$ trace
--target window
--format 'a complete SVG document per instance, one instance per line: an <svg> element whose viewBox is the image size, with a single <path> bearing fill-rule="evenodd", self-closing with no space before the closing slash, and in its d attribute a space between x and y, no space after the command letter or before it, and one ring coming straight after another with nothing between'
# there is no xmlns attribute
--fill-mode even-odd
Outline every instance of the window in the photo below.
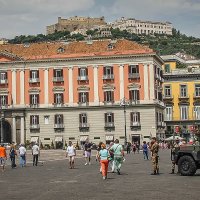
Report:
<svg viewBox="0 0 200 200"><path fill-rule="evenodd" d="M187 120L188 118L188 106L181 106L180 109L180 116L181 120Z"/></svg>
<svg viewBox="0 0 200 200"><path fill-rule="evenodd" d="M104 102L114 102L114 91L105 91L104 94Z"/></svg>
<svg viewBox="0 0 200 200"><path fill-rule="evenodd" d="M194 109L194 116L196 120L200 120L200 106L195 106Z"/></svg>
<svg viewBox="0 0 200 200"><path fill-rule="evenodd" d="M0 106L7 106L8 104L8 96L6 95L1 95L0 98Z"/></svg>
<svg viewBox="0 0 200 200"><path fill-rule="evenodd" d="M196 84L195 87L195 97L200 97L200 84Z"/></svg>
<svg viewBox="0 0 200 200"><path fill-rule="evenodd" d="M44 117L44 123L45 125L49 124L49 116L47 115L45 116Z"/></svg>
<svg viewBox="0 0 200 200"><path fill-rule="evenodd" d="M171 121L172 119L172 107L166 107L165 112L165 117L167 121Z"/></svg>
<svg viewBox="0 0 200 200"><path fill-rule="evenodd" d="M38 125L39 123L39 116L37 115L31 115L30 118L30 124L33 125Z"/></svg>
<svg viewBox="0 0 200 200"><path fill-rule="evenodd" d="M180 85L180 97L187 97L187 85Z"/></svg>
<svg viewBox="0 0 200 200"><path fill-rule="evenodd" d="M129 97L130 101L135 101L140 100L140 95L139 90L130 90L129 93Z"/></svg>
<svg viewBox="0 0 200 200"><path fill-rule="evenodd" d="M0 84L4 84L7 83L7 72L0 72Z"/></svg>
<svg viewBox="0 0 200 200"><path fill-rule="evenodd" d="M164 93L165 97L171 97L171 86L169 85L165 85L164 88Z"/></svg>
<svg viewBox="0 0 200 200"><path fill-rule="evenodd" d="M38 105L39 103L39 94L31 94L30 97L30 105Z"/></svg>
<svg viewBox="0 0 200 200"><path fill-rule="evenodd" d="M85 103L89 102L89 93L87 92L80 92L79 95L79 103Z"/></svg>
<svg viewBox="0 0 200 200"><path fill-rule="evenodd" d="M39 78L39 71L37 70L31 70L30 73L30 79L35 79Z"/></svg>
<svg viewBox="0 0 200 200"><path fill-rule="evenodd" d="M111 66L106 66L102 69L104 69L103 75L104 73L103 78L104 79L114 79L113 71L113 67Z"/></svg>
<svg viewBox="0 0 200 200"><path fill-rule="evenodd" d="M87 114L85 113L81 113L79 116L79 122L82 124L87 124Z"/></svg>
<svg viewBox="0 0 200 200"><path fill-rule="evenodd" d="M62 124L63 124L63 115L61 114L57 114L56 116L55 114L54 123L59 125Z"/></svg>
<svg viewBox="0 0 200 200"><path fill-rule="evenodd" d="M62 82L63 80L63 70L61 69L55 69L54 72L54 76L53 81L56 82Z"/></svg>
<svg viewBox="0 0 200 200"><path fill-rule="evenodd" d="M129 73L132 74L139 73L139 66L137 65L129 65Z"/></svg>
<svg viewBox="0 0 200 200"><path fill-rule="evenodd" d="M79 68L78 71L78 77L79 75L78 80L88 80L88 69L86 68Z"/></svg>
<svg viewBox="0 0 200 200"><path fill-rule="evenodd" d="M55 94L54 95L54 104L63 104L63 93L57 93Z"/></svg>
<svg viewBox="0 0 200 200"><path fill-rule="evenodd" d="M140 113L138 112L131 112L130 114L131 120L131 124L135 125L139 125L140 123Z"/></svg>
<svg viewBox="0 0 200 200"><path fill-rule="evenodd" d="M114 127L114 113L105 113L105 126L108 127Z"/></svg>

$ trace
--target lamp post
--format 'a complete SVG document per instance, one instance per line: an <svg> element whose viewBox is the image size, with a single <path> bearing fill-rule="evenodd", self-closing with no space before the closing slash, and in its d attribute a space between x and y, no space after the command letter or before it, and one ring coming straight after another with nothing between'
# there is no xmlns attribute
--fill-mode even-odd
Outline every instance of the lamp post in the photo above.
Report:
<svg viewBox="0 0 200 200"><path fill-rule="evenodd" d="M123 106L124 116L124 137L125 135L124 140L124 147L126 147L127 143L127 137L126 122L126 106L130 105L129 104L129 102L125 97L121 99L120 102L120 106Z"/></svg>

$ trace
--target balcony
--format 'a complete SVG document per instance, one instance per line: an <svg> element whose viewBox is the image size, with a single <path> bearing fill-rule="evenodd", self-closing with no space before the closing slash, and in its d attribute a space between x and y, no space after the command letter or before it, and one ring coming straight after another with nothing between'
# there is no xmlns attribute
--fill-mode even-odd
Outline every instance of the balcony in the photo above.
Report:
<svg viewBox="0 0 200 200"><path fill-rule="evenodd" d="M56 107L63 107L65 105L62 103L53 103L53 106Z"/></svg>
<svg viewBox="0 0 200 200"><path fill-rule="evenodd" d="M0 85L8 84L8 79L1 79L0 81Z"/></svg>
<svg viewBox="0 0 200 200"><path fill-rule="evenodd" d="M106 123L105 124L105 128L115 128L114 122L108 122Z"/></svg>
<svg viewBox="0 0 200 200"><path fill-rule="evenodd" d="M103 80L114 80L114 74L106 74L108 75L103 75Z"/></svg>
<svg viewBox="0 0 200 200"><path fill-rule="evenodd" d="M180 101L183 100L189 100L189 96L188 95L184 96L179 95L179 97L178 97Z"/></svg>
<svg viewBox="0 0 200 200"><path fill-rule="evenodd" d="M109 105L107 106L112 105L114 104L114 101L104 101L104 103L103 101L104 105Z"/></svg>
<svg viewBox="0 0 200 200"><path fill-rule="evenodd" d="M87 131L85 132L89 131L89 127L90 127L88 123L79 123L79 130L83 132L83 131Z"/></svg>
<svg viewBox="0 0 200 200"><path fill-rule="evenodd" d="M54 129L64 129L64 124L54 124Z"/></svg>
<svg viewBox="0 0 200 200"><path fill-rule="evenodd" d="M173 100L174 97L171 95L163 95L163 100Z"/></svg>
<svg viewBox="0 0 200 200"><path fill-rule="evenodd" d="M40 79L38 78L30 78L29 81L29 83L39 83L40 81Z"/></svg>
<svg viewBox="0 0 200 200"><path fill-rule="evenodd" d="M53 77L53 82L64 82L64 78L62 77Z"/></svg>
<svg viewBox="0 0 200 200"><path fill-rule="evenodd" d="M166 127L166 123L164 122L157 122L157 127Z"/></svg>
<svg viewBox="0 0 200 200"><path fill-rule="evenodd" d="M140 78L140 74L138 73L129 73L128 76L129 79L139 79Z"/></svg>
<svg viewBox="0 0 200 200"><path fill-rule="evenodd" d="M30 124L30 128L31 130L35 130L40 129L40 125L38 124Z"/></svg>
<svg viewBox="0 0 200 200"><path fill-rule="evenodd" d="M130 122L130 126L131 130L134 130L141 129L141 123L139 122Z"/></svg>
<svg viewBox="0 0 200 200"><path fill-rule="evenodd" d="M200 94L198 95L194 94L193 97L195 99L200 99Z"/></svg>
<svg viewBox="0 0 200 200"><path fill-rule="evenodd" d="M89 104L89 102L78 102L78 105L81 106L88 106Z"/></svg>
<svg viewBox="0 0 200 200"><path fill-rule="evenodd" d="M88 79L89 81L88 76L78 76L78 81L88 81Z"/></svg>
<svg viewBox="0 0 200 200"><path fill-rule="evenodd" d="M30 108L38 108L39 106L39 104L30 104Z"/></svg>

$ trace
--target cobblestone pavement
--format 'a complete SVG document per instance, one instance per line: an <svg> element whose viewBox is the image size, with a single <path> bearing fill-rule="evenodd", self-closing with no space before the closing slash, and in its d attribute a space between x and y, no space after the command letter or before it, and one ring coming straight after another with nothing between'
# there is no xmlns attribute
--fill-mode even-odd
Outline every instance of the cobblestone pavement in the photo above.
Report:
<svg viewBox="0 0 200 200"><path fill-rule="evenodd" d="M200 200L200 175L199 170L195 177L186 177L169 174L171 168L169 150L160 151L160 170L161 174L158 176L151 176L151 162L143 159L142 153L126 155L126 160L122 168L122 174L120 175L109 173L107 181L102 180L99 170L99 166L94 157L91 166L84 166L84 159L82 158L82 152L80 151L79 156L76 160L76 169L70 170L67 165L67 161L65 158L65 151L53 150L49 151L41 151L41 159L45 160L44 165L40 165L37 167L33 167L30 162L31 160L30 151L28 158L28 167L12 169L8 165L4 173L0 172L0 199L14 200L87 200L113 200L122 200L120 199L133 200L149 199L160 200L184 200L189 199L196 200Z"/></svg>

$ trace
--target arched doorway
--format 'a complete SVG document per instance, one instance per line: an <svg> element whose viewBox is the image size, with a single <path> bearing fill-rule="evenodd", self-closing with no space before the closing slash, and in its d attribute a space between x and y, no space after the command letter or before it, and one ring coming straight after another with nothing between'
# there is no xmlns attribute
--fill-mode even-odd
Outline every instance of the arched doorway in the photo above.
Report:
<svg viewBox="0 0 200 200"><path fill-rule="evenodd" d="M3 131L3 143L11 143L12 141L11 130L11 126L9 122L5 120L3 120L0 124L0 134L1 132L0 137L0 142L1 140L1 135L2 135L1 131ZM1 128L1 126L2 124L3 125L2 127L4 128Z"/></svg>

